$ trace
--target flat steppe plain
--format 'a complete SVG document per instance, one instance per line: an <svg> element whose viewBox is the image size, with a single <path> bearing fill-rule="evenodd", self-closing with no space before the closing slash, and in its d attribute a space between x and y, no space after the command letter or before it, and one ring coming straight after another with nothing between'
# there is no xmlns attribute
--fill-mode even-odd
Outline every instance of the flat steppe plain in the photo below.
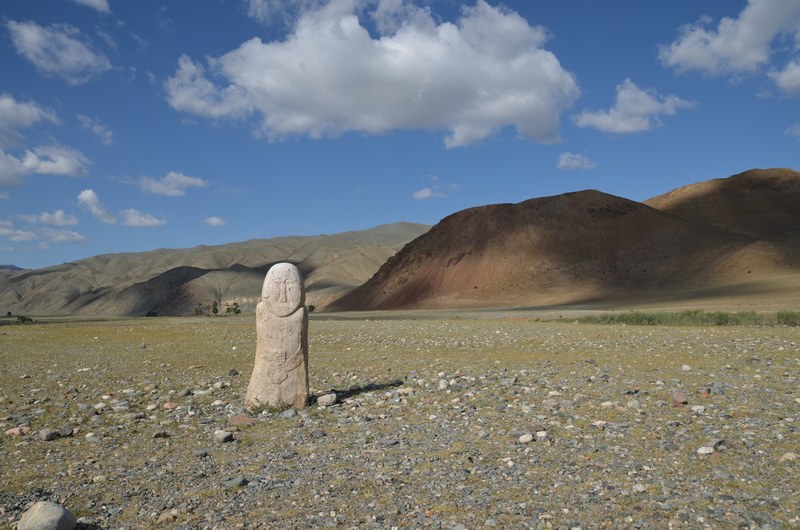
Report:
<svg viewBox="0 0 800 530"><path fill-rule="evenodd" d="M313 317L310 324L310 377L314 398L335 389L340 403L323 409L315 404L296 413L269 410L255 416L250 426L240 415L256 347L253 317L72 321L0 326L0 527L11 528L31 501L45 499L61 503L79 517L82 528L477 528L797 528L800 524L799 422L800 327L644 327L577 324L569 317L543 323L529 314L446 314L338 319ZM234 434L232 442L218 442L214 432L226 429Z"/></svg>

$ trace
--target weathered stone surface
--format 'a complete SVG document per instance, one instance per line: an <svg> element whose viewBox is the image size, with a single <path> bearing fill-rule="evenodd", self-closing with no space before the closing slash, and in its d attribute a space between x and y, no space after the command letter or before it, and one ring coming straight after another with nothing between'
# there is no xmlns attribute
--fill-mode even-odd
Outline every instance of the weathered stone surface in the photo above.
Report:
<svg viewBox="0 0 800 530"><path fill-rule="evenodd" d="M61 506L55 503L46 501L37 502L23 514L17 525L17 530L71 530L76 527L77 523L76 519L73 514Z"/></svg>
<svg viewBox="0 0 800 530"><path fill-rule="evenodd" d="M225 443L232 442L234 439L233 433L226 431L222 430L218 430L214 432L214 436L215 440L219 443Z"/></svg>
<svg viewBox="0 0 800 530"><path fill-rule="evenodd" d="M232 416L228 418L228 425L235 427L249 427L255 423L255 419L252 418L243 414L238 414Z"/></svg>
<svg viewBox="0 0 800 530"><path fill-rule="evenodd" d="M43 441L53 441L59 437L58 431L48 428L40 430L38 434L39 438Z"/></svg>
<svg viewBox="0 0 800 530"><path fill-rule="evenodd" d="M317 402L318 406L324 407L328 407L336 404L338 397L336 393L330 393L318 397Z"/></svg>
<svg viewBox="0 0 800 530"><path fill-rule="evenodd" d="M299 408L307 406L309 401L308 368L307 364L308 348L308 313L306 307L303 280L297 267L288 263L278 263L268 271L262 289L262 297L256 309L257 344L254 367L244 404L249 407L287 405Z"/></svg>

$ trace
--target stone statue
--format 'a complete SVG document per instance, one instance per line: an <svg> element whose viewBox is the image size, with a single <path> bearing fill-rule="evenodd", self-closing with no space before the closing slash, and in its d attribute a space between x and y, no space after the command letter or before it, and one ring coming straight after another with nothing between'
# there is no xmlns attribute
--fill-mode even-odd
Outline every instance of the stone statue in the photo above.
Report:
<svg viewBox="0 0 800 530"><path fill-rule="evenodd" d="M303 280L297 267L288 263L279 263L270 268L263 283L261 299L256 308L256 320L257 342L254 367L246 395L245 406L251 408L262 406L278 407L287 406L298 408L307 407L309 400L308 367L308 314L305 304L305 296Z"/></svg>

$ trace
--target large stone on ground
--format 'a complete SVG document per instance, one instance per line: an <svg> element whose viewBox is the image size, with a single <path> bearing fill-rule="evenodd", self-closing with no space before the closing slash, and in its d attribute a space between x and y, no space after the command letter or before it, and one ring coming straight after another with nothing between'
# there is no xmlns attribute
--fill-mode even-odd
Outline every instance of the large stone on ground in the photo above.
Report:
<svg viewBox="0 0 800 530"><path fill-rule="evenodd" d="M55 503L47 501L38 501L23 514L17 525L17 530L71 530L75 528L77 524L75 516L70 512L61 506Z"/></svg>

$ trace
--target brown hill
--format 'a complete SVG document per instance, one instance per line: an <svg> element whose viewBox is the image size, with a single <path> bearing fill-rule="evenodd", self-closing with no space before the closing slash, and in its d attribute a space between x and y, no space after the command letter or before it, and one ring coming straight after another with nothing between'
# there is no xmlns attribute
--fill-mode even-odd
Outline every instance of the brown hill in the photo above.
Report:
<svg viewBox="0 0 800 530"><path fill-rule="evenodd" d="M13 271L9 270L0 275L0 310L17 314L138 315L155 312L161 315L191 315L198 309L208 312L213 301L217 301L223 313L227 304L237 303L242 311L252 310L260 294L265 273L272 264L283 260L295 263L304 274L309 303L321 308L334 299L365 281L392 255L407 242L427 230L430 226L407 223L396 223L362 231L307 237L288 237L185 249L163 249L149 252L102 255L45 269Z"/></svg>
<svg viewBox="0 0 800 530"><path fill-rule="evenodd" d="M691 220L716 226L725 230L766 240L791 241L800 242L800 173L791 169L754 169L723 179L716 179L686 186L645 201L651 207Z"/></svg>
<svg viewBox="0 0 800 530"><path fill-rule="evenodd" d="M649 297L767 279L800 272L800 250L778 242L761 240L669 214L639 203L596 191L586 191L510 204L501 204L468 209L449 216L393 256L367 283L330 305L329 310L353 310L550 305L635 297Z"/></svg>

